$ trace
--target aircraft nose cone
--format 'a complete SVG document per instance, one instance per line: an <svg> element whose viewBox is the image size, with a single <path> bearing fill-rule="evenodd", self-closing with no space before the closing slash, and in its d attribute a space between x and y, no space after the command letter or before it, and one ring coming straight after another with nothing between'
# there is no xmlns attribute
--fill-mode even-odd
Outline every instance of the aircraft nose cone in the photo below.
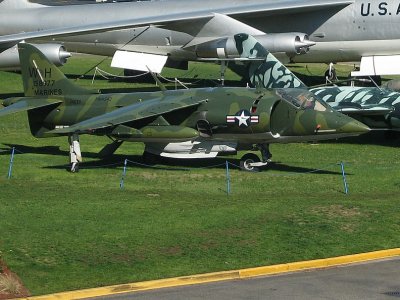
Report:
<svg viewBox="0 0 400 300"><path fill-rule="evenodd" d="M317 125L317 133L322 134L330 134L328 133L338 134L342 137L349 136L355 136L363 134L369 132L370 128L366 125L350 117L340 113L334 111L323 114L324 118L319 119L319 125ZM326 121L325 124L322 120Z"/></svg>
<svg viewBox="0 0 400 300"><path fill-rule="evenodd" d="M370 130L370 128L366 125L356 120L349 118L351 121L346 123L341 129L342 132L345 133L363 134L369 132Z"/></svg>

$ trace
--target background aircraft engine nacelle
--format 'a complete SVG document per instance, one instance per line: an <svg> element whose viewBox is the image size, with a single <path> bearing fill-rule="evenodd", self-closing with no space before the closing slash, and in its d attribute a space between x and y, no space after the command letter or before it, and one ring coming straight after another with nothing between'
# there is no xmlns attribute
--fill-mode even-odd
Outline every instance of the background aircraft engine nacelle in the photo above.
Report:
<svg viewBox="0 0 400 300"><path fill-rule="evenodd" d="M58 66L65 64L67 60L71 55L66 49L63 45L57 44L32 44L36 47L53 63ZM13 70L20 69L20 64L17 46L8 49L0 53L0 69L5 70Z"/></svg>
<svg viewBox="0 0 400 300"><path fill-rule="evenodd" d="M287 54L290 57L295 55L304 54L309 51L311 46L315 45L315 42L310 41L308 35L304 33L297 33L284 33L260 35L255 37L269 52L276 53L282 52ZM224 39L215 40L198 45L195 48L196 55L200 58L235 58L240 57L233 38L226 38Z"/></svg>
<svg viewBox="0 0 400 300"><path fill-rule="evenodd" d="M308 35L304 33L297 33L284 33L261 35L255 38L262 44L264 48L273 53L284 52L288 54L289 56L294 55L304 54L309 51L311 46L315 45L315 42L310 41Z"/></svg>

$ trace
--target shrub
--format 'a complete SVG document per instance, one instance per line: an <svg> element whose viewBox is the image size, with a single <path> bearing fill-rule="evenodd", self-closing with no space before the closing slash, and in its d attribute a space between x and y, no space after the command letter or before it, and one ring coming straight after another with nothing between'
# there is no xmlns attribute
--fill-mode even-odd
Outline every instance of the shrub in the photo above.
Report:
<svg viewBox="0 0 400 300"><path fill-rule="evenodd" d="M0 293L6 293L14 295L16 295L20 294L22 290L22 286L16 278L10 274L6 274L2 273L1 275L0 273Z"/></svg>

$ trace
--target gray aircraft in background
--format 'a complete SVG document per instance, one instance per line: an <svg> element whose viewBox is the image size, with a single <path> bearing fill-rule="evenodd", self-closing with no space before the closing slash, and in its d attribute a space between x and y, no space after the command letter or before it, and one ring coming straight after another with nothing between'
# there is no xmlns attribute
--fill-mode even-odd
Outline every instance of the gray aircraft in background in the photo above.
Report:
<svg viewBox="0 0 400 300"><path fill-rule="evenodd" d="M18 63L18 56L15 45L21 40L47 42L39 49L54 62L62 64L68 55L61 44L71 51L112 56L114 66L127 69L146 70L150 64L153 71L161 70L164 65L180 68L186 67L187 61L234 60L240 57L230 37L239 32L245 32L254 36L268 49L286 62L329 62L362 61L360 75L396 74L400 68L400 5L399 1L361 0L246 0L241 1L219 0L174 0L53 6L48 6L21 0L2 0L0 4L0 68L14 68Z"/></svg>

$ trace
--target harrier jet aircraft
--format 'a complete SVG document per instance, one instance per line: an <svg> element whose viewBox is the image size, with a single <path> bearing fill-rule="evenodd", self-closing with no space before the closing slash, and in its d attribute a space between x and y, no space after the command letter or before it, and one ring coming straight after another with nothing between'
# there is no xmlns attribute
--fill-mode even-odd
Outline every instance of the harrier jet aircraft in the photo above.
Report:
<svg viewBox="0 0 400 300"><path fill-rule="evenodd" d="M48 46L40 49L55 62L63 62L67 53L59 52L60 43L72 51L113 56L113 65L121 68L147 71L150 62L154 62L153 71L160 71L164 64L180 68L184 68L188 60L214 60L238 57L232 35L243 32L256 36L263 46L273 53L278 53L280 60L298 62L327 62L362 61L360 75L398 74L400 67L400 5L398 1L390 0L385 1L379 0L248 0L242 1L220 0L191 0L145 1L141 2L55 6L48 6L30 3L26 0L2 0L0 4L1 25L0 30L0 49L4 50L0 55L0 67L14 67L18 58L16 43L22 40L47 39ZM309 51L306 55L298 55Z"/></svg>
<svg viewBox="0 0 400 300"><path fill-rule="evenodd" d="M4 109L0 110L0 116L21 111L27 111L32 134L36 137L69 136L72 171L76 170L77 164L81 159L79 141L79 134L106 135L115 141L106 147L105 151L113 153L123 141L140 142L145 143L145 152L166 157L179 158L209 158L224 154L233 154L237 151L259 149L262 155L262 163L255 154L246 154L242 159L241 166L247 170L266 165L270 160L269 144L333 139L365 133L370 129L356 120L334 111L326 104L302 86L300 82L287 70L280 71L280 63L272 56L256 64L261 67L255 71L258 76L267 76L273 72L276 76L271 80L272 86L268 89L236 88L219 87L169 91L164 88L159 92L140 92L125 94L102 94L84 89L71 82L34 46L22 43L18 45L22 67L22 73L25 97L11 98L3 101ZM260 61L255 55L262 50L268 52L253 38L243 33L234 37L237 49L243 58ZM295 88L284 88L288 81Z"/></svg>

